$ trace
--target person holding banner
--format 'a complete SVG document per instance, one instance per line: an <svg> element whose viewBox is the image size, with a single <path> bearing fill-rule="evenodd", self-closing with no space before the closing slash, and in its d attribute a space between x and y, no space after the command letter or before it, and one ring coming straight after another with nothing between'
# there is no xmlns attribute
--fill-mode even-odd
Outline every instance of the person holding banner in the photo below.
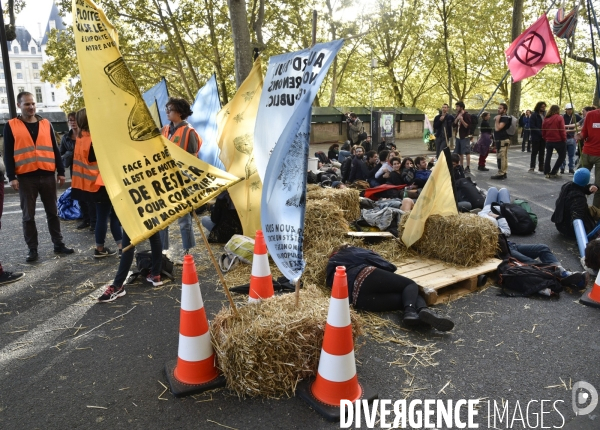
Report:
<svg viewBox="0 0 600 430"><path fill-rule="evenodd" d="M75 250L66 247L64 243L57 211L56 182L61 186L65 184L65 171L55 137L54 131L50 122L36 114L36 106L33 94L26 92L20 92L17 96L17 105L21 111L21 115L8 121L4 128L4 160L6 168L6 174L13 189L19 192L20 202L23 213L22 217L24 238L29 250L26 262L33 262L38 260L38 234L35 220L36 202L39 195L44 206L49 230L54 246L54 252L58 254L72 254ZM55 180L55 171L57 175Z"/></svg>
<svg viewBox="0 0 600 430"><path fill-rule="evenodd" d="M171 122L163 127L162 132L163 136L189 153L197 156L202 144L202 139L186 120L193 112L190 105L185 99L169 97L166 107L167 118ZM187 255L190 249L196 246L192 222L192 215L189 213L178 219L184 252ZM164 252L169 250L169 233L167 227L160 232Z"/></svg>
<svg viewBox="0 0 600 430"><path fill-rule="evenodd" d="M94 258L103 258L118 253L104 246L107 230L107 224L110 218L110 230L120 252L122 248L122 234L121 225L100 176L90 133L86 108L77 111L76 117L79 130L76 140L74 151L72 182L72 198L84 203L91 202L95 204L96 216L95 236L96 246L94 253Z"/></svg>
<svg viewBox="0 0 600 430"><path fill-rule="evenodd" d="M400 310L404 310L403 322L408 325L423 323L441 331L448 331L453 329L454 323L448 318L440 316L428 309L424 299L419 294L419 286L412 280L403 276L395 274L396 266L389 262L373 251L345 244L332 251L326 270L327 275L326 282L327 286L332 287L336 266L345 266L346 271L349 297L353 306L357 309L373 312L386 312Z"/></svg>

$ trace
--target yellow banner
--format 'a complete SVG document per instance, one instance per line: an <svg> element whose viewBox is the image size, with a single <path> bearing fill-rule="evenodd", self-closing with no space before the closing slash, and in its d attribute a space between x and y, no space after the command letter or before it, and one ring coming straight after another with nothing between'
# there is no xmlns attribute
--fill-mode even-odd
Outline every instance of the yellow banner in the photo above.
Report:
<svg viewBox="0 0 600 430"><path fill-rule="evenodd" d="M101 174L112 203L124 229L134 245L164 228L181 216L202 205L240 180L200 160L162 137L119 51L116 30L103 13L91 0L73 0L74 32L81 80L93 144Z"/></svg>
<svg viewBox="0 0 600 430"><path fill-rule="evenodd" d="M240 87L232 100L217 114L218 128L218 144L221 151L219 157L230 174L246 180L230 188L229 193L235 206L243 228L244 236L255 237L256 230L261 229L260 214L262 191L262 182L257 172L254 155L254 131L257 113L263 85L263 77L260 57L255 62L254 66L249 75Z"/></svg>
<svg viewBox="0 0 600 430"><path fill-rule="evenodd" d="M439 215L446 216L458 214L452 186L450 174L444 153L442 152L414 207L411 212L405 226L402 240L407 247L411 246L420 239L424 231L426 219L431 215Z"/></svg>

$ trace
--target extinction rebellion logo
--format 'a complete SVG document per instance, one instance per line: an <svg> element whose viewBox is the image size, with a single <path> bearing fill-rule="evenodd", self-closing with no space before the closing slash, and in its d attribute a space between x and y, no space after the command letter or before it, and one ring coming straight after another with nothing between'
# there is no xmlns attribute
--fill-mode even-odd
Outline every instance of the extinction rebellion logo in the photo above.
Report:
<svg viewBox="0 0 600 430"><path fill-rule="evenodd" d="M376 399L370 404L365 400L358 400L353 403L346 400L341 400L340 428L375 428L430 429L530 429L548 428L562 429L571 418L564 410L564 400L533 399L528 401L490 400L483 402L479 399L461 399L457 400L425 399L404 400ZM598 406L598 393L592 385L584 381L579 381L572 386L572 409L575 415L588 415Z"/></svg>
<svg viewBox="0 0 600 430"><path fill-rule="evenodd" d="M544 58L546 50L546 43L541 35L534 31L527 35L519 45L515 48L515 57L518 61L526 66L531 67L536 65Z"/></svg>

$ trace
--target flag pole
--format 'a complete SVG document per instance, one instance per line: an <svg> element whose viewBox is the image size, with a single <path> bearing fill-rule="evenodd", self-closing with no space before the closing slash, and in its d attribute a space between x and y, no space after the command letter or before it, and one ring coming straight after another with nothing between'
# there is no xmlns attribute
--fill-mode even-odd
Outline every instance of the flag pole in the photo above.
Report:
<svg viewBox="0 0 600 430"><path fill-rule="evenodd" d="M226 282L222 273L217 263L211 248L207 239L200 221L197 215L193 209L191 212L194 218L201 233L204 242L209 254L211 260L219 276L221 282L223 286L225 292L235 316L238 317L239 315L237 311L237 308L233 300Z"/></svg>
<svg viewBox="0 0 600 430"><path fill-rule="evenodd" d="M479 112L477 116L480 117L483 112L496 93L501 84L502 84L507 77L511 70L507 70L505 74L501 79L496 88L490 97ZM546 11L544 15L548 16L547 15L554 6L557 0L553 0L550 6L549 7ZM592 0L587 0L590 1Z"/></svg>

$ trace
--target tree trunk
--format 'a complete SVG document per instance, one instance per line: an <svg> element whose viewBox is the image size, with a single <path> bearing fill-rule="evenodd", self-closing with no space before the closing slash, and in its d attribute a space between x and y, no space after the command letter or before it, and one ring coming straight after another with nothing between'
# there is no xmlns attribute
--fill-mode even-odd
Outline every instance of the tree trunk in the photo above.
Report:
<svg viewBox="0 0 600 430"><path fill-rule="evenodd" d="M511 37L513 41L522 33L523 11L523 0L513 0L513 13ZM511 83L510 95L509 114L519 117L520 111L521 87L521 82L520 81L516 83Z"/></svg>
<svg viewBox="0 0 600 430"><path fill-rule="evenodd" d="M212 1L204 0L206 8L206 18L209 29L209 33L215 57L214 62L217 80L221 89L221 93L220 94L223 105L228 104L228 96L226 82L222 67L221 57L217 40L213 15L214 5Z"/></svg>
<svg viewBox="0 0 600 430"><path fill-rule="evenodd" d="M250 36L247 21L247 13L245 0L228 0L230 18L234 48L235 70L236 86L239 88L250 72L253 64L252 59L252 50Z"/></svg>
<svg viewBox="0 0 600 430"><path fill-rule="evenodd" d="M453 99L452 84L452 72L450 56L448 41L449 37L448 22L449 15L448 8L446 0L442 0L442 10L444 45L448 76L447 86L448 96L449 97L448 102L449 106L452 106Z"/></svg>

